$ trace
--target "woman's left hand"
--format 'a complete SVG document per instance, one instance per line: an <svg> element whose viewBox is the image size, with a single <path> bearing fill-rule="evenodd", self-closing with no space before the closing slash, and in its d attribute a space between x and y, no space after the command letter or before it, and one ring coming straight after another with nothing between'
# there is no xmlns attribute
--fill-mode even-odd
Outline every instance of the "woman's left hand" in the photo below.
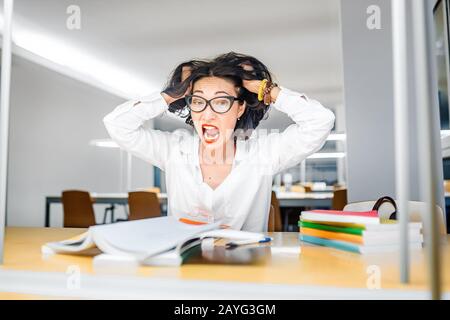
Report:
<svg viewBox="0 0 450 320"><path fill-rule="evenodd" d="M249 91L253 93L258 94L260 86L262 82L261 80L243 80L243 86ZM279 87L275 87L271 90L270 94L271 98L271 102L275 102L277 97L280 90L280 88Z"/></svg>
<svg viewBox="0 0 450 320"><path fill-rule="evenodd" d="M243 84L244 88L245 88L249 91L253 93L258 94L260 85L262 81L260 80L247 80L243 79Z"/></svg>

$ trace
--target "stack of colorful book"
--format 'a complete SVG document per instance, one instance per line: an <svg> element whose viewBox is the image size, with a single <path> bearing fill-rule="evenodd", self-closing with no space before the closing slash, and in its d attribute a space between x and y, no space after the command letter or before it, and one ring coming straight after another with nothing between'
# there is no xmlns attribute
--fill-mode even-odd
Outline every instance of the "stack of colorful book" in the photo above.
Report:
<svg viewBox="0 0 450 320"><path fill-rule="evenodd" d="M300 240L319 245L359 253L385 252L399 250L400 234L399 225L396 220L381 220L378 215L378 211L358 212L339 211L329 210L313 210L311 211L303 211L300 216L299 224L300 232ZM421 232L422 228L422 223L416 222L410 222L408 226L409 249L422 249L423 237Z"/></svg>

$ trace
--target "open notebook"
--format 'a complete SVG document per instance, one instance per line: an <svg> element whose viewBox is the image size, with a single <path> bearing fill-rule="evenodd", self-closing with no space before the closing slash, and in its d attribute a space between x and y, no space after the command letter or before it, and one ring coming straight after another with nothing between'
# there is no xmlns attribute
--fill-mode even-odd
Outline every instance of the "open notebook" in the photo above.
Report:
<svg viewBox="0 0 450 320"><path fill-rule="evenodd" d="M60 253L67 254L85 254L91 252L96 247L106 254L116 256L132 257L142 264L147 265L181 265L186 257L187 251L200 243L203 238L224 238L234 240L253 240L257 241L265 239L265 234L220 228L220 222L201 225L194 225L181 222L171 216L123 222L105 225L91 226L88 231L72 238L58 242L50 242L42 246L42 254Z"/></svg>

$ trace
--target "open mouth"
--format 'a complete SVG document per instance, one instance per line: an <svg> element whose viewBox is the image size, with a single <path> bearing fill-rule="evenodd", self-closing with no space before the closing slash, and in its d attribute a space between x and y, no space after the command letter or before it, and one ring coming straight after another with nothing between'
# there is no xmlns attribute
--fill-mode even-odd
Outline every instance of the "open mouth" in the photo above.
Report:
<svg viewBox="0 0 450 320"><path fill-rule="evenodd" d="M204 124L203 123L202 128L203 135L205 142L209 143L213 143L217 141L220 135L219 129L215 126L206 124Z"/></svg>

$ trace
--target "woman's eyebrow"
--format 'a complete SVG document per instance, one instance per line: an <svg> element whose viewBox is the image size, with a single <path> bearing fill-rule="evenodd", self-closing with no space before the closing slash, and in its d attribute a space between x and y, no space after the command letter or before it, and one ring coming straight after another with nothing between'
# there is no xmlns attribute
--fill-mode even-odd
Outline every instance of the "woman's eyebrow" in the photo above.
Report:
<svg viewBox="0 0 450 320"><path fill-rule="evenodd" d="M230 94L224 91L218 91L216 92L215 93L215 94L222 93L228 94L228 95Z"/></svg>
<svg viewBox="0 0 450 320"><path fill-rule="evenodd" d="M224 93L228 95L230 94L224 91L218 91L214 93L216 94L220 93ZM193 93L197 92L201 93L205 93L201 90L196 90L194 91L193 92Z"/></svg>

